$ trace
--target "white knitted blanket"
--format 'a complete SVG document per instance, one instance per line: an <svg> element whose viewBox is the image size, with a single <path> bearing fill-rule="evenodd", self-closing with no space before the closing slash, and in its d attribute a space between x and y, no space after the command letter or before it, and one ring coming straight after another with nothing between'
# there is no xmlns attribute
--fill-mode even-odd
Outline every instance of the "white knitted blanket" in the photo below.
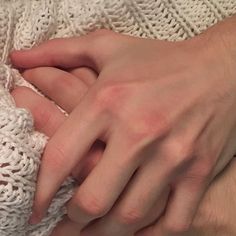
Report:
<svg viewBox="0 0 236 236"><path fill-rule="evenodd" d="M30 86L20 75L16 70L12 69L8 57L11 49L27 49L46 40L57 37L68 37L76 35L82 35L99 28L107 28L118 32L140 37L167 40L183 40L198 34L229 15L236 13L236 0L0 0L0 236L48 236L56 224L62 217L64 213L63 205L71 197L73 184L70 179L64 184L53 201L47 216L40 225L32 226L27 224L31 209L33 197L35 190L36 176L42 152L47 140L46 136L34 130L33 120L29 111L15 107L14 101L8 91L16 84Z"/></svg>

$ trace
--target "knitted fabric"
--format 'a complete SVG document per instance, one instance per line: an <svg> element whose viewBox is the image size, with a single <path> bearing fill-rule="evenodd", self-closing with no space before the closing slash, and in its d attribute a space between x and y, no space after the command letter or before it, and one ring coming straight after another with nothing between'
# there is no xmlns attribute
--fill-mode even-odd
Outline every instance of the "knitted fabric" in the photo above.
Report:
<svg viewBox="0 0 236 236"><path fill-rule="evenodd" d="M9 92L16 84L34 88L26 82L16 70L12 68L9 59L9 52L13 49L27 49L51 38L76 36L83 35L98 28L106 28L122 33L139 37L167 40L183 40L195 36L224 18L236 13L236 0L0 0L0 236L48 236L57 223L65 213L64 204L72 195L73 181L69 179L65 182L55 197L46 217L39 225L31 226L27 223L30 213L34 196L37 172L40 164L40 158L48 138L34 129L33 120L29 111L16 107L14 101Z"/></svg>

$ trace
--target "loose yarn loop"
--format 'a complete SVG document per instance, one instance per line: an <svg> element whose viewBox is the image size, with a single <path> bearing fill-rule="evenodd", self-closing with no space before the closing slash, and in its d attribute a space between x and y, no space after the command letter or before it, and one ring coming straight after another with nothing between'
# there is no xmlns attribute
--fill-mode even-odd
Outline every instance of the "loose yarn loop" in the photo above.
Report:
<svg viewBox="0 0 236 236"><path fill-rule="evenodd" d="M11 67L8 53L13 49L28 49L48 39L84 35L96 29L105 28L121 33L139 37L173 41L184 40L200 33L224 18L236 13L236 0L230 0L110 0L4 0L0 0L0 236L48 236L57 223L61 220L65 212L64 204L72 195L74 183L71 179L66 180L55 197L45 218L40 224L32 226L27 223L31 212L36 183L36 179L42 153L48 139L45 135L35 130L31 113L25 109L17 108L14 101L9 92L16 85L24 85L41 94L39 91L22 78L19 72Z"/></svg>

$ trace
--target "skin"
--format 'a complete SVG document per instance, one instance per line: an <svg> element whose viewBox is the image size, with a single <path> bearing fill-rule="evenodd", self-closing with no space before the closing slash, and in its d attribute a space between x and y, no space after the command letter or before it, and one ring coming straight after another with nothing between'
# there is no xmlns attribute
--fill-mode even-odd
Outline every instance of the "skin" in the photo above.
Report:
<svg viewBox="0 0 236 236"><path fill-rule="evenodd" d="M65 114L61 112L55 104L64 108L68 114L77 106L71 91L74 89L81 98L77 100L78 103L88 89L96 80L96 76L93 72L86 68L70 71L73 75L54 68L44 67L25 71L22 76L28 81L40 89L48 98L42 97L29 88L23 86L14 88L11 93L18 107L24 108L28 110L32 113L36 130L44 133L50 138L63 123L66 118ZM220 236L224 234L233 235L236 233L235 223L234 225L236 201L235 200L236 189L235 187L236 177L235 173L236 169L236 161L233 160L228 166L213 182L210 186L201 203L194 220L191 228L186 234L186 236ZM73 177L80 183L85 179L98 162L101 157L104 150L104 145L100 142L96 142L87 154L81 169L81 164L79 165L80 171L76 170L72 173ZM62 235L79 236L80 225L79 225L65 217L63 221L57 226L51 236L64 236ZM140 235L151 235L152 226L141 230ZM65 86L64 79L71 80L70 86ZM63 94L64 100L57 94ZM53 103L47 98L54 99ZM60 86L55 87L55 82ZM47 77L43 81L41 77ZM40 113L38 108L40 106Z"/></svg>
<svg viewBox="0 0 236 236"><path fill-rule="evenodd" d="M53 197L63 181L82 162L94 142L99 139L107 144L98 163L83 181L68 205L68 216L80 229L87 226L79 235L118 236L143 235L168 235L181 234L188 231L200 203L211 182L230 162L235 152L236 116L234 112L236 108L235 35L235 17L232 17L201 35L188 41L172 43L154 40L140 39L102 31L78 38L52 40L29 51L16 52L12 53L12 61L17 67L28 68L43 66L59 66L63 68L78 68L85 66L92 68L98 75L98 79L84 95L65 121L52 136L45 149L39 174L32 222L37 223L45 213ZM152 224L145 234L139 230Z"/></svg>

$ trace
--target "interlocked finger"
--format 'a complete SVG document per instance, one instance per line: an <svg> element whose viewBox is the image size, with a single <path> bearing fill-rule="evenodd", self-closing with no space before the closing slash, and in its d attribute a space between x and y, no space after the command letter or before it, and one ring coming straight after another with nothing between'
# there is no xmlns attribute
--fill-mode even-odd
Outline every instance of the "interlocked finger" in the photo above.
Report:
<svg viewBox="0 0 236 236"><path fill-rule="evenodd" d="M87 91L89 86L82 81L84 80L96 80L95 74L93 74L89 69L85 68L81 68L77 69L76 74L81 76L78 78L74 75L62 70L56 68L50 67L41 67L27 70L23 73L23 77L29 82L39 89L45 95L52 100L64 110L69 113L73 110ZM83 73L79 72L83 70ZM86 79L83 77L87 77Z"/></svg>

